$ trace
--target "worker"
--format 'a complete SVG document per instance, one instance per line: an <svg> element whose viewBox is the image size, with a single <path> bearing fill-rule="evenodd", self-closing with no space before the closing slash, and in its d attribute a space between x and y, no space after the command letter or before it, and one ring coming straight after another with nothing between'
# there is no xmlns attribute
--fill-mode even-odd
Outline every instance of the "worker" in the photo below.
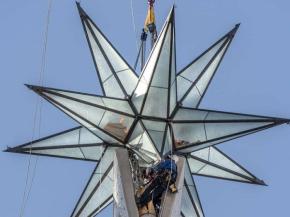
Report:
<svg viewBox="0 0 290 217"><path fill-rule="evenodd" d="M163 160L149 171L150 177L152 173L154 173L154 177L147 187L143 193L136 201L137 204L140 208L148 204L148 202L152 200L156 211L158 213L160 208L161 202L161 198L164 192L170 186L175 186L175 182L177 177L177 166L171 155L167 155ZM175 192L177 191L173 191L171 192Z"/></svg>

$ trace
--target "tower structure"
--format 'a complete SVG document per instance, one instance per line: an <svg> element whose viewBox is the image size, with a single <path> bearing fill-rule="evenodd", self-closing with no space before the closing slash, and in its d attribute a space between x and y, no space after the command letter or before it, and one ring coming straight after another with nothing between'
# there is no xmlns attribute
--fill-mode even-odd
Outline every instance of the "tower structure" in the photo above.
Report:
<svg viewBox="0 0 290 217"><path fill-rule="evenodd" d="M136 207L134 199L135 189L140 186L139 170L151 167L168 152L177 157L179 163L178 186L178 193L174 195L168 194L164 195L161 216L177 216L176 212L182 217L205 217L192 174L254 184L264 185L264 182L245 169L216 147L218 144L289 122L289 119L202 109L199 106L226 52L230 45L239 26L237 25L222 37L182 70L177 73L176 66L175 21L174 6L171 10L139 77L78 3L77 5L81 20L100 83L104 95L96 95L65 90L31 85L26 86L31 89L77 122L80 126L22 145L7 149L8 152L58 157L96 162L96 166L81 196L72 212L71 217L80 217L95 216L113 202L116 216L151 216L155 213L141 213Z"/></svg>

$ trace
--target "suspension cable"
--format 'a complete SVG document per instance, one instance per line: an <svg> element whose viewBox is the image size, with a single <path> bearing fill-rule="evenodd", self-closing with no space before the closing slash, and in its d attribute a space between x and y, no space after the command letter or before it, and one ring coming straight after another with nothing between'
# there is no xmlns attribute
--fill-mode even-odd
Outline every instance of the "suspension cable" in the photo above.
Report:
<svg viewBox="0 0 290 217"><path fill-rule="evenodd" d="M25 188L23 193L22 202L19 215L21 217L23 217L27 203L29 199L30 194L34 181L38 161L38 157L36 157L35 163L32 172L29 170L31 170L32 148L32 141L36 138L34 137L40 137L41 122L42 106L42 102L39 95L37 97L35 110L34 112L32 136L30 145L29 156L25 185ZM44 80L44 74L46 66L47 52L48 34L50 18L53 0L48 0L48 10L46 18L46 27L44 33L44 38L42 54L41 65L39 73L39 82L40 86L43 86ZM36 136L36 128L38 128L38 135ZM31 173L32 173L30 182L29 184L30 174ZM38 119L38 124L37 122Z"/></svg>
<svg viewBox="0 0 290 217"><path fill-rule="evenodd" d="M133 0L130 0L131 12L132 21L133 29L135 34L135 38L137 53L138 51L138 39L136 25L135 13L134 12Z"/></svg>

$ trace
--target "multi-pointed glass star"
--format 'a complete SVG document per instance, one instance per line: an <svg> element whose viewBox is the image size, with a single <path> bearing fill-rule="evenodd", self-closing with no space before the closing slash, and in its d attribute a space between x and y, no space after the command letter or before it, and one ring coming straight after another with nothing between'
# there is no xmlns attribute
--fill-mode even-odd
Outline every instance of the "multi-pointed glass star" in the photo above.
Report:
<svg viewBox="0 0 290 217"><path fill-rule="evenodd" d="M138 156L139 164L145 166L150 164L169 152L179 155L183 155L187 161L186 166L181 209L182 215L188 217L194 216L203 217L203 211L192 175L199 175L236 181L263 185L265 183L256 177L215 147L215 145L285 123L289 123L289 119L278 118L200 109L200 103L239 26L237 25L177 74L176 71L176 60L174 7L170 12L139 78L135 72L113 46L82 8L78 5L80 16L104 96L57 89L28 85L28 87L79 123L81 126L6 150L12 152L58 157L98 162L71 216L94 216L100 212L113 201L113 154L116 147L131 149Z"/></svg>

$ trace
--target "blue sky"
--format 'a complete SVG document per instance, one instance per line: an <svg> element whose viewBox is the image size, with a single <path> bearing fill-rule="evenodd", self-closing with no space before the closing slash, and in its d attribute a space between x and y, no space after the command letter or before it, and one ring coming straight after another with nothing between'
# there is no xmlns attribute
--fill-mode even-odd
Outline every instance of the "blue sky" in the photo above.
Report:
<svg viewBox="0 0 290 217"><path fill-rule="evenodd" d="M281 117L290 117L289 103L290 85L289 58L290 42L289 14L290 4L288 0L234 0L202 0L176 0L177 62L179 70L240 21L241 26L201 105L204 108ZM268 184L268 187L264 187L198 177L196 181L205 213L207 217L221 216L226 217L286 216L288 212L290 189L289 184L290 178L288 165L290 165L290 127L285 125L218 146L224 151ZM37 97L22 84L26 83L38 84L48 0L39 1L33 0L9 0L2 3L0 9L0 23L1 27L0 42L1 102L1 149L25 143L31 139L33 132L33 112L36 106ZM96 74L74 1L68 0L54 1L52 8L47 55L47 65L44 75L44 85L92 93L101 93ZM42 157L38 158L35 178L25 212L24 217L56 217L69 216L89 177L94 165L87 162ZM82 5L129 63L133 64L136 57L136 36L133 29L130 6L130 0L121 1L103 0L83 0ZM0 152L0 216L7 217L19 216L29 156ZM78 125L47 103L43 103L40 131L41 137ZM146 1L133 1L136 26L139 33L145 19ZM169 0L156 0L157 22L159 29L173 2ZM108 208L100 217L111 216L111 212ZM31 163L34 167L36 157L32 157Z"/></svg>

